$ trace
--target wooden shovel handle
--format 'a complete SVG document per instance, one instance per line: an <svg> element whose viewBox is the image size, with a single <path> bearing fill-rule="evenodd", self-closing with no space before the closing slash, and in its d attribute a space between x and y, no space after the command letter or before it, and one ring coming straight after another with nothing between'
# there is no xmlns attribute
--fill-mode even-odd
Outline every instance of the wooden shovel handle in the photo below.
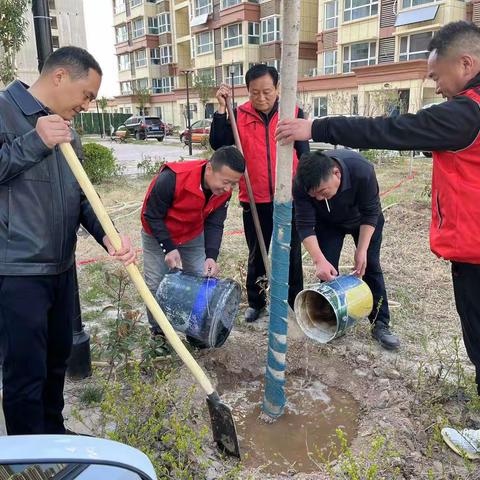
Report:
<svg viewBox="0 0 480 480"><path fill-rule="evenodd" d="M146 284L136 265L133 263L125 267L136 288L146 305L166 336L168 340L186 366L187 366L207 395L211 395L214 391L212 384L204 372L181 341L152 294ZM92 207L106 234L115 249L118 250L122 248L122 241L98 195L91 182L84 170L71 145L67 143L62 143L60 148L71 169Z"/></svg>

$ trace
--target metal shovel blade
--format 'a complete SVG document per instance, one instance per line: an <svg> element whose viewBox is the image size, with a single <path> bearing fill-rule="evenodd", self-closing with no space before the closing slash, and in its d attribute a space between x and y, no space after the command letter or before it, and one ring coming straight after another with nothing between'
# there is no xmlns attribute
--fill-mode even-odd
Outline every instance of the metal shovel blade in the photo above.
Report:
<svg viewBox="0 0 480 480"><path fill-rule="evenodd" d="M207 403L210 415L212 426L213 438L220 450L230 455L240 459L240 451L235 424L230 407L221 401L216 391L215 391L207 397Z"/></svg>

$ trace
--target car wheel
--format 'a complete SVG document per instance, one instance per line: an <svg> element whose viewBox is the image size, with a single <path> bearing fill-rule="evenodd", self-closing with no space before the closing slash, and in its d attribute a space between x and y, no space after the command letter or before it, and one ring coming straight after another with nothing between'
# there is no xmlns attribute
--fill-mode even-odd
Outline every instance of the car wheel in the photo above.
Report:
<svg viewBox="0 0 480 480"><path fill-rule="evenodd" d="M164 138L165 137L157 137L157 141L162 142L163 142Z"/></svg>
<svg viewBox="0 0 480 480"><path fill-rule="evenodd" d="M135 134L135 139L138 140L142 140L142 139L141 135L139 131L136 131Z"/></svg>
<svg viewBox="0 0 480 480"><path fill-rule="evenodd" d="M424 156L424 157L428 158L432 158L432 152L428 151L424 151L422 152Z"/></svg>

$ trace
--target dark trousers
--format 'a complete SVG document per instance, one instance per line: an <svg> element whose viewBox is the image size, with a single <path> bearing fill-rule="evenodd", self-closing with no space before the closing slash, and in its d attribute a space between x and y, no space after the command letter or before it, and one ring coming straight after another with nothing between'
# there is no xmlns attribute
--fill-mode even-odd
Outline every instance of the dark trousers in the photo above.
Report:
<svg viewBox="0 0 480 480"><path fill-rule="evenodd" d="M380 263L380 254L384 221L383 214L379 218L367 252L367 265L365 274L363 279L372 291L373 299L374 300L372 313L368 316L371 322L381 322L388 326L390 318L387 296L383 274ZM337 226L323 223L317 224L316 231L317 237L321 250L328 261L338 270L340 256L345 236L351 233L356 246L358 243L360 228L357 228L351 231L347 231Z"/></svg>
<svg viewBox="0 0 480 480"><path fill-rule="evenodd" d="M245 235L249 251L248 265L246 286L249 306L258 309L264 307L266 303L266 296L257 283L257 279L265 275L265 269L256 233L252 214L248 203L242 202L243 212L243 220ZM293 308L296 295L303 289L303 276L301 250L301 243L293 220L290 247L289 290L288 299L289 305ZM261 203L256 204L263 236L267 250L269 250L273 229L273 203Z"/></svg>
<svg viewBox="0 0 480 480"><path fill-rule="evenodd" d="M74 267L59 275L45 276L0 276L0 348L3 361L3 407L8 435L29 434L61 434L65 432L62 413L64 405L63 393L66 364L72 346L72 319L74 315Z"/></svg>
<svg viewBox="0 0 480 480"><path fill-rule="evenodd" d="M454 292L457 311L460 316L463 334L463 338L467 353L470 359L475 366L477 390L480 396L480 265L452 262L452 273Z"/></svg>

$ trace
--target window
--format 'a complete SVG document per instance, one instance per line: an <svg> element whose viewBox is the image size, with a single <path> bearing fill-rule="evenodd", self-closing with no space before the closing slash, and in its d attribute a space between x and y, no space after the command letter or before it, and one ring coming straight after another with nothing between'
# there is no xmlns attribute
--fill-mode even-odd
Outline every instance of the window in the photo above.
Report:
<svg viewBox="0 0 480 480"><path fill-rule="evenodd" d="M48 0L48 6L49 10L54 10L56 9L55 0Z"/></svg>
<svg viewBox="0 0 480 480"><path fill-rule="evenodd" d="M160 64L160 48L151 48L150 51L150 56L151 64L155 64L156 65Z"/></svg>
<svg viewBox="0 0 480 480"><path fill-rule="evenodd" d="M54 49L59 48L60 44L59 46L59 37L57 36L52 36L52 45Z"/></svg>
<svg viewBox="0 0 480 480"><path fill-rule="evenodd" d="M317 97L313 99L314 101L314 117L323 117L328 115L328 99L325 95L324 97Z"/></svg>
<svg viewBox="0 0 480 480"><path fill-rule="evenodd" d="M115 0L114 12L115 14L119 14L125 12L126 9L125 0Z"/></svg>
<svg viewBox="0 0 480 480"><path fill-rule="evenodd" d="M337 72L337 50L332 50L334 51L325 51L323 55L324 66L323 67L323 74L325 75L329 75L336 74Z"/></svg>
<svg viewBox="0 0 480 480"><path fill-rule="evenodd" d="M205 80L206 81L210 81L214 82L215 77L214 70L213 68L205 68L203 69L198 69L197 72L197 77Z"/></svg>
<svg viewBox="0 0 480 480"><path fill-rule="evenodd" d="M159 33L166 33L171 32L171 31L170 13L163 13L159 15L158 20L159 29Z"/></svg>
<svg viewBox="0 0 480 480"><path fill-rule="evenodd" d="M136 80L136 89L139 91L143 90L148 89L148 78L142 78Z"/></svg>
<svg viewBox="0 0 480 480"><path fill-rule="evenodd" d="M143 49L135 52L135 67L139 67L138 68L147 66L147 60L146 51L147 50Z"/></svg>
<svg viewBox="0 0 480 480"><path fill-rule="evenodd" d="M402 3L402 8L405 9L429 3L434 3L440 0L403 0Z"/></svg>
<svg viewBox="0 0 480 480"><path fill-rule="evenodd" d="M148 33L151 34L156 35L160 32L159 31L158 17L148 17Z"/></svg>
<svg viewBox="0 0 480 480"><path fill-rule="evenodd" d="M260 24L255 22L249 22L248 25L248 43L251 44L259 44L260 42Z"/></svg>
<svg viewBox="0 0 480 480"><path fill-rule="evenodd" d="M268 66L274 67L277 71L280 71L280 60L278 59L274 59L272 60L268 60L266 63L267 67Z"/></svg>
<svg viewBox="0 0 480 480"><path fill-rule="evenodd" d="M280 16L272 16L261 21L262 43L266 43L276 41L280 39Z"/></svg>
<svg viewBox="0 0 480 480"><path fill-rule="evenodd" d="M228 8L235 5L240 4L242 0L222 0L221 8L224 9Z"/></svg>
<svg viewBox="0 0 480 480"><path fill-rule="evenodd" d="M329 1L325 3L325 9L324 28L325 30L337 28L338 18L338 4L337 0L332 0L334 1Z"/></svg>
<svg viewBox="0 0 480 480"><path fill-rule="evenodd" d="M130 69L130 54L126 53L128 54L123 54L118 56L118 67L119 71L125 71Z"/></svg>
<svg viewBox="0 0 480 480"><path fill-rule="evenodd" d="M240 85L244 83L243 70L243 63L238 63L232 65L232 64L224 66L224 78L226 79L226 83L230 85L232 84L232 68L233 70L233 85Z"/></svg>
<svg viewBox="0 0 480 480"><path fill-rule="evenodd" d="M155 107L155 115L161 119L162 119L163 115L162 107Z"/></svg>
<svg viewBox="0 0 480 480"><path fill-rule="evenodd" d="M143 2L143 0L130 0L130 4L131 8L133 8L142 4Z"/></svg>
<svg viewBox="0 0 480 480"><path fill-rule="evenodd" d="M174 88L174 77L162 77L164 78L160 78L156 79L156 78L152 79L152 91L154 94L157 93L167 93L171 92Z"/></svg>
<svg viewBox="0 0 480 480"><path fill-rule="evenodd" d="M51 19L51 28L54 29L58 29L57 17L56 16L52 16L50 17Z"/></svg>
<svg viewBox="0 0 480 480"><path fill-rule="evenodd" d="M173 63L173 50L171 45L167 45L160 48L160 63L163 65Z"/></svg>
<svg viewBox="0 0 480 480"><path fill-rule="evenodd" d="M242 23L237 24L229 25L223 28L224 44L225 49L242 45L243 41L242 40Z"/></svg>
<svg viewBox="0 0 480 480"><path fill-rule="evenodd" d="M358 95L352 95L351 98L351 114L354 115L358 115L358 110L359 112L358 105Z"/></svg>
<svg viewBox="0 0 480 480"><path fill-rule="evenodd" d="M128 40L128 36L127 29L126 25L123 25L116 28L116 42L119 43L124 42Z"/></svg>
<svg viewBox="0 0 480 480"><path fill-rule="evenodd" d="M123 95L127 95L132 93L132 88L130 80L125 82L120 82L120 86L121 94Z"/></svg>
<svg viewBox="0 0 480 480"><path fill-rule="evenodd" d="M195 0L195 16L199 16L203 14L208 14L212 13L212 0Z"/></svg>
<svg viewBox="0 0 480 480"><path fill-rule="evenodd" d="M400 38L400 44L399 61L405 61L417 59L428 58L428 52L427 48L433 36L433 32L424 32Z"/></svg>
<svg viewBox="0 0 480 480"><path fill-rule="evenodd" d="M133 38L136 38L144 35L145 33L144 26L144 22L143 18L139 18L132 21L132 34Z"/></svg>
<svg viewBox="0 0 480 480"><path fill-rule="evenodd" d="M351 45L344 47L343 69L343 73L351 72L352 68L368 65L372 65L376 64L376 42L367 43L360 43Z"/></svg>
<svg viewBox="0 0 480 480"><path fill-rule="evenodd" d="M197 55L199 55L213 52L213 31L207 31L196 35L196 51Z"/></svg>
<svg viewBox="0 0 480 480"><path fill-rule="evenodd" d="M344 21L354 20L375 15L377 15L378 11L378 0L345 0L344 5Z"/></svg>

